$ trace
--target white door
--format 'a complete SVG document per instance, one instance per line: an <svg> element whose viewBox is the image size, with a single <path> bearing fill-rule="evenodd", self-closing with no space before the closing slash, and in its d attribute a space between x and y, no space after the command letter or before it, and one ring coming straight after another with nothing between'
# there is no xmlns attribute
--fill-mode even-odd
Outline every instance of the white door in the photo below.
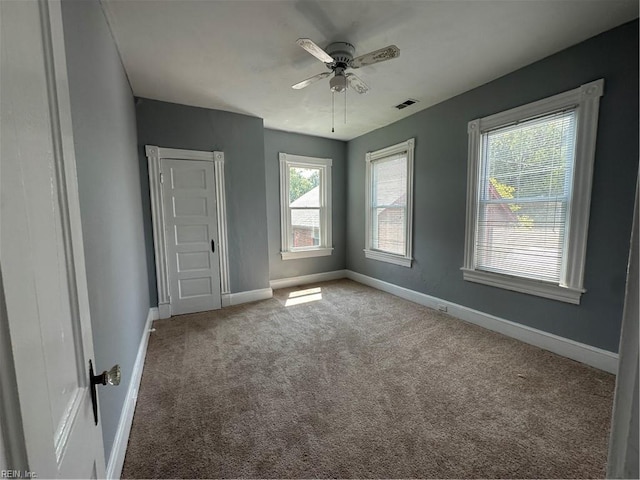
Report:
<svg viewBox="0 0 640 480"><path fill-rule="evenodd" d="M214 167L212 162L191 160L180 160L162 159L164 213L171 313L174 315L212 310L221 308L220 274L216 208L215 199Z"/></svg>
<svg viewBox="0 0 640 480"><path fill-rule="evenodd" d="M1 165L0 178L1 200L0 258L22 424L28 469L40 478L92 478L104 476L105 467L101 427L94 424L88 367L93 351L78 198L60 4L56 1L0 1L0 105Z"/></svg>

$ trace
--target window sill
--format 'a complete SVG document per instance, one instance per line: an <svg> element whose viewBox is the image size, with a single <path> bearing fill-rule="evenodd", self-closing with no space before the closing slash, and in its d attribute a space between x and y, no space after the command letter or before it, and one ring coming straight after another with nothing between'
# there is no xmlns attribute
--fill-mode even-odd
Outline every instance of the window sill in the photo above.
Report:
<svg viewBox="0 0 640 480"><path fill-rule="evenodd" d="M411 268L412 262L412 258L384 252L375 250L364 249L365 256L366 258L376 260L393 264L406 267Z"/></svg>
<svg viewBox="0 0 640 480"><path fill-rule="evenodd" d="M317 257L324 256L328 256L332 254L333 248L313 248L315 249L310 249L290 251L282 251L281 254L282 260L290 260L304 258Z"/></svg>
<svg viewBox="0 0 640 480"><path fill-rule="evenodd" d="M476 270L462 268L464 280L528 294L573 304L579 305L582 293L586 290L568 287L564 287L551 283L518 277Z"/></svg>

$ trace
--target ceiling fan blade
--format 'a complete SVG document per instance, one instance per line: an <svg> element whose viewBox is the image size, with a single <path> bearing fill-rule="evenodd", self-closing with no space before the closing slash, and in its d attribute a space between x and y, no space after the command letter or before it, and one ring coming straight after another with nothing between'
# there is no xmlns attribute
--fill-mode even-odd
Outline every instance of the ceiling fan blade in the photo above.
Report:
<svg viewBox="0 0 640 480"><path fill-rule="evenodd" d="M389 60L400 56L400 51L398 47L394 45L390 45L381 49L362 55L351 60L350 65L351 68L358 68L369 65Z"/></svg>
<svg viewBox="0 0 640 480"><path fill-rule="evenodd" d="M301 89L306 87L307 86L332 74L332 72L328 71L330 72L323 72L293 85L292 86L293 89Z"/></svg>
<svg viewBox="0 0 640 480"><path fill-rule="evenodd" d="M369 88L359 77L352 73L347 73L346 76L348 79L349 84L357 93L361 94L368 93Z"/></svg>
<svg viewBox="0 0 640 480"><path fill-rule="evenodd" d="M307 38L301 38L297 40L297 44L301 47L320 60L325 63L331 63L335 60L321 48L317 44L311 40Z"/></svg>

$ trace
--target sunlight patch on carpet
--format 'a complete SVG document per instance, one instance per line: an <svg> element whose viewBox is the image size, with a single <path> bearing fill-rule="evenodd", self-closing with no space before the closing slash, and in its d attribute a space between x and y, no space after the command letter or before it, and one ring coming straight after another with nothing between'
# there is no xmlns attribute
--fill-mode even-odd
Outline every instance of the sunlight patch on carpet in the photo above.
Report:
<svg viewBox="0 0 640 480"><path fill-rule="evenodd" d="M288 298L285 303L286 307L317 301L322 299L321 287L312 288L291 292L288 296Z"/></svg>

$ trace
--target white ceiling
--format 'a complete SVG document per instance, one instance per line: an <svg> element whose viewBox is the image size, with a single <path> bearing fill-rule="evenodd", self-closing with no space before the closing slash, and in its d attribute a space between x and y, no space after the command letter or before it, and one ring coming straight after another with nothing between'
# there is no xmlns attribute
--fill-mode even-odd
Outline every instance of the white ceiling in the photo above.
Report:
<svg viewBox="0 0 640 480"><path fill-rule="evenodd" d="M637 17L638 0L419 0L348 0L336 1L314 0L101 0L135 95L143 97L246 114L263 118L267 128L347 140L386 125L487 82ZM371 87L367 94L359 95L350 89L347 96L347 125L344 124L344 94L336 94L335 133L331 133L331 95L328 78L300 90L292 90L291 85L326 70L326 66L295 44L299 37L310 38L323 48L333 41L348 41L356 46L356 56L394 43L402 50L399 58L353 71ZM410 98L418 100L417 104L400 111L392 107Z"/></svg>

